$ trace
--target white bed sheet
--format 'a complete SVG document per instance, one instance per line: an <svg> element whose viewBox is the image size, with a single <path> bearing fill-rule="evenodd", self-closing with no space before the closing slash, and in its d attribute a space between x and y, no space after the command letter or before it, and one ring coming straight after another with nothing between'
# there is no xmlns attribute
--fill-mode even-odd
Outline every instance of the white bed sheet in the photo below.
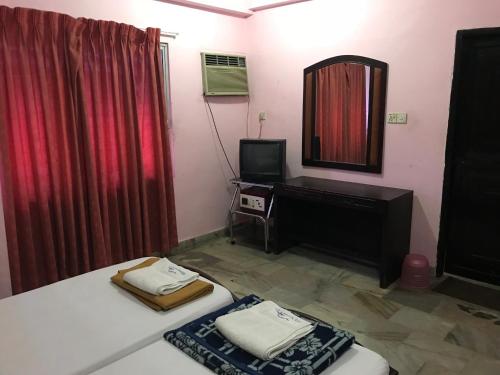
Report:
<svg viewBox="0 0 500 375"><path fill-rule="evenodd" d="M141 374L160 375L164 374L175 375L213 375L214 373L185 354L164 340L161 340L131 354L93 373L93 375L132 375ZM346 352L329 368L322 372L322 375L389 375L389 366L386 360L378 354L364 347L355 344Z"/></svg>
<svg viewBox="0 0 500 375"><path fill-rule="evenodd" d="M0 375L31 375L88 374L160 339L166 330L177 328L190 321L233 302L230 291L216 284L213 293L183 306L164 312L155 312L125 291L110 282L110 277L119 270L130 267L148 258L141 258L88 273L28 292L0 300Z"/></svg>

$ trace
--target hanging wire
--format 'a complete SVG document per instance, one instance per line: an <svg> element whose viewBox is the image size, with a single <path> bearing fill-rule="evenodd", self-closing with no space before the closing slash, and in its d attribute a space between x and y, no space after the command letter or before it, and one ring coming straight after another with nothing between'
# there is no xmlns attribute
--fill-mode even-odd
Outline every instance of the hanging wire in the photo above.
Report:
<svg viewBox="0 0 500 375"><path fill-rule="evenodd" d="M230 162L223 144L218 130L213 112L210 104L206 96L204 96L205 101L208 106L214 128L220 145L223 152L228 165L232 172L234 176L234 178L238 178Z"/></svg>

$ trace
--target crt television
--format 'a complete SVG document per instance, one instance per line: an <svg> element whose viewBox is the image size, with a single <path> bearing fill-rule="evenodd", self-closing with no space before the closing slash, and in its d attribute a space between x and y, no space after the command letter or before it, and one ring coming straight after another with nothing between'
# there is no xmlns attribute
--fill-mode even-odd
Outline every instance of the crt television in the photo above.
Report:
<svg viewBox="0 0 500 375"><path fill-rule="evenodd" d="M242 180L247 182L266 183L281 182L285 180L286 158L286 139L240 139L240 175Z"/></svg>

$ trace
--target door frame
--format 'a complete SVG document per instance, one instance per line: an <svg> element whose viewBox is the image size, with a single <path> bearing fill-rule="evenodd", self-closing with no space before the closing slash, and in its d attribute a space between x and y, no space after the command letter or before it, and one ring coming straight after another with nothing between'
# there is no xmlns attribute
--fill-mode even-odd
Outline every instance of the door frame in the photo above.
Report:
<svg viewBox="0 0 500 375"><path fill-rule="evenodd" d="M449 117L446 144L444 174L441 209L437 253L436 276L441 277L446 270L447 237L448 239L450 217L449 212L451 204L451 193L453 177L453 158L455 151L455 137L457 126L457 116L459 100L460 76L462 72L462 59L464 55L464 40L469 37L485 36L489 34L500 35L500 26L493 28L485 28L462 30L457 31L456 38L454 66L450 102ZM472 273L468 276L462 275L476 279ZM480 281L488 281L483 279Z"/></svg>

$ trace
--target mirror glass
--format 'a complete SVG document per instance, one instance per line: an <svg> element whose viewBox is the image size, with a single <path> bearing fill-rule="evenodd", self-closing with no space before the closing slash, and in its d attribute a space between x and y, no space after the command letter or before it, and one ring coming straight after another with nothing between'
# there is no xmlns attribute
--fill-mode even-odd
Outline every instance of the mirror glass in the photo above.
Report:
<svg viewBox="0 0 500 375"><path fill-rule="evenodd" d="M387 63L359 56L338 56L312 65L304 70L303 146L303 164L305 165L365 171L377 173L381 173L387 73Z"/></svg>

